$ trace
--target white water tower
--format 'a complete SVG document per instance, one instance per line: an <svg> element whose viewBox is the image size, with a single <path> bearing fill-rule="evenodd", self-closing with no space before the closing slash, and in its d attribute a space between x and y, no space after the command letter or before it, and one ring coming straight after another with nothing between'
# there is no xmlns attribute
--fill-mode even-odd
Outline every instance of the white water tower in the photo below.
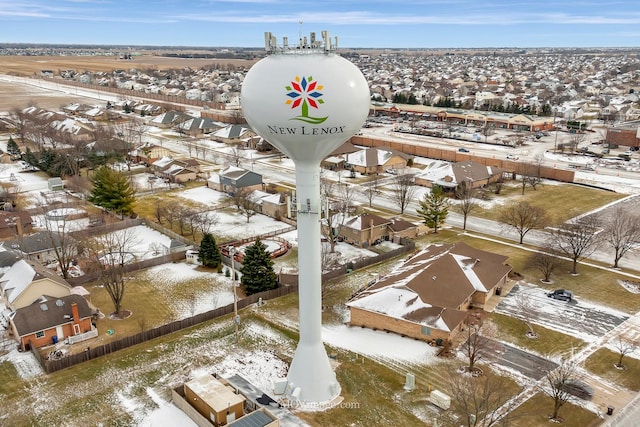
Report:
<svg viewBox="0 0 640 427"><path fill-rule="evenodd" d="M299 323L300 339L287 376L289 396L303 403L329 403L340 394L341 390L321 339L321 247L320 162L332 152L360 130L368 114L370 103L370 94L366 79L355 65L335 53L337 39L332 43L326 31L322 31L322 40L316 40L314 32L309 39L300 39L300 46L290 46L286 38L280 48L271 33L265 33L265 47L269 55L252 66L244 80L241 93L241 103L244 115L253 130L291 158L295 162L296 175L299 282Z"/></svg>

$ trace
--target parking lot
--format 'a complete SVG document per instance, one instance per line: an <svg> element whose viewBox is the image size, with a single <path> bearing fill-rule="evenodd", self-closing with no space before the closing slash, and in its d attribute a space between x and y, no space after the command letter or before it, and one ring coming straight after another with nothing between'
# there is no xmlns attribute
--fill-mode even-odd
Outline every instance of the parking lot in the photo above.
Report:
<svg viewBox="0 0 640 427"><path fill-rule="evenodd" d="M546 291L530 284L519 282L496 308L495 312L519 318L519 310L516 301L516 296L520 293L526 293L529 297L531 304L535 309L535 318L531 319L533 323L554 330L591 342L604 335L629 318L627 314L602 306L577 299L572 302L567 302L547 297Z"/></svg>

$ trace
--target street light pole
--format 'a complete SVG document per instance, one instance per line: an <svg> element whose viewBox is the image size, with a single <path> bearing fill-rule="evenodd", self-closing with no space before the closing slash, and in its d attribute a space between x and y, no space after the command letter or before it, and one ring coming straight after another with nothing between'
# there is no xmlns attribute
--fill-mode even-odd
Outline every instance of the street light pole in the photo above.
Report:
<svg viewBox="0 0 640 427"><path fill-rule="evenodd" d="M230 258L231 256L232 283L234 299L234 317L233 322L234 320L235 334L235 343L238 344L239 320L238 310L237 303L236 278L235 271L235 266L234 262L235 256L238 251L234 246L229 250Z"/></svg>

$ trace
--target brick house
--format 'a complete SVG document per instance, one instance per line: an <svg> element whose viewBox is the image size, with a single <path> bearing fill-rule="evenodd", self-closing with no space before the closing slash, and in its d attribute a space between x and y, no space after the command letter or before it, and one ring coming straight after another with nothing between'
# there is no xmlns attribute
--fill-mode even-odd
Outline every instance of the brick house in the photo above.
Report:
<svg viewBox="0 0 640 427"><path fill-rule="evenodd" d="M483 308L490 299L497 298L501 288L506 282L511 267L505 264L506 256L476 249L463 243L432 245L419 252L394 271L354 297L347 305L350 311L352 326L359 326L388 331L424 341L452 339L461 331L470 308Z"/></svg>
<svg viewBox="0 0 640 427"><path fill-rule="evenodd" d="M25 211L0 211L0 239L14 238L18 236L22 236L24 234L31 234L33 222L31 215Z"/></svg>
<svg viewBox="0 0 640 427"><path fill-rule="evenodd" d="M389 226L392 221L374 214L364 213L354 217L346 218L339 229L339 236L344 239L347 243L362 247L367 247L379 243L380 241L389 240Z"/></svg>
<svg viewBox="0 0 640 427"><path fill-rule="evenodd" d="M37 348L50 344L54 344L67 338L89 332L95 329L92 323L92 311L87 302L81 295L70 295L62 297L43 296L37 301L28 306L17 309L10 317L10 327L22 350L27 350L32 345Z"/></svg>

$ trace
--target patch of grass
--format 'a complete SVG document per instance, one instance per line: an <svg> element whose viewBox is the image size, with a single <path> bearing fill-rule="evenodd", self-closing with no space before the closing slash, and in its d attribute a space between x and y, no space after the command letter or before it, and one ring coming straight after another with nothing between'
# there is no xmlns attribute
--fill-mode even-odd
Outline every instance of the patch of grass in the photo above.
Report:
<svg viewBox="0 0 640 427"><path fill-rule="evenodd" d="M0 363L0 378L3 378L0 382L0 396L7 396L17 394L24 394L25 390L19 386L20 378L14 366L11 362L5 361Z"/></svg>
<svg viewBox="0 0 640 427"><path fill-rule="evenodd" d="M550 426L557 425L565 427L587 427L599 425L601 421L596 414L581 407L568 402L560 408L559 414L564 420L561 424L557 424L550 421L548 417L553 413L553 400L549 397L541 393L537 393L513 411L510 417L511 422L510 425L516 427L529 427Z"/></svg>
<svg viewBox="0 0 640 427"><path fill-rule="evenodd" d="M525 348L544 356L566 354L572 350L578 351L587 345L584 341L534 324L534 330L539 334L539 338L535 339L526 338L525 333L529 330L523 321L512 317L497 313L490 313L489 318L497 327L499 339L512 343L522 348Z"/></svg>
<svg viewBox="0 0 640 427"><path fill-rule="evenodd" d="M321 412L303 413L298 415L312 425L322 426L377 425L397 425L401 426L422 425L421 421L412 414L394 402L394 397L400 398L407 393L403 389L404 377L397 372L369 360L363 362L355 362L346 355L340 358L340 366L335 370L338 380L342 387L343 407L336 408Z"/></svg>
<svg viewBox="0 0 640 427"><path fill-rule="evenodd" d="M627 368L623 370L615 368L614 364L618 362L619 358L619 353L610 350L606 348L599 348L596 352L589 356L585 362L585 368L595 374L633 391L640 391L640 360L625 356L623 359L623 365Z"/></svg>
<svg viewBox="0 0 640 427"><path fill-rule="evenodd" d="M500 195L492 195L494 200L500 199L507 203L521 201L526 201L532 204L543 208L551 217L553 223L560 223L581 214L592 210L624 197L626 195L603 190L573 184L547 185L539 185L535 191L528 185L523 196L521 192L521 183L512 182L504 185ZM499 209L492 208L488 209L477 207L471 215L496 220Z"/></svg>

